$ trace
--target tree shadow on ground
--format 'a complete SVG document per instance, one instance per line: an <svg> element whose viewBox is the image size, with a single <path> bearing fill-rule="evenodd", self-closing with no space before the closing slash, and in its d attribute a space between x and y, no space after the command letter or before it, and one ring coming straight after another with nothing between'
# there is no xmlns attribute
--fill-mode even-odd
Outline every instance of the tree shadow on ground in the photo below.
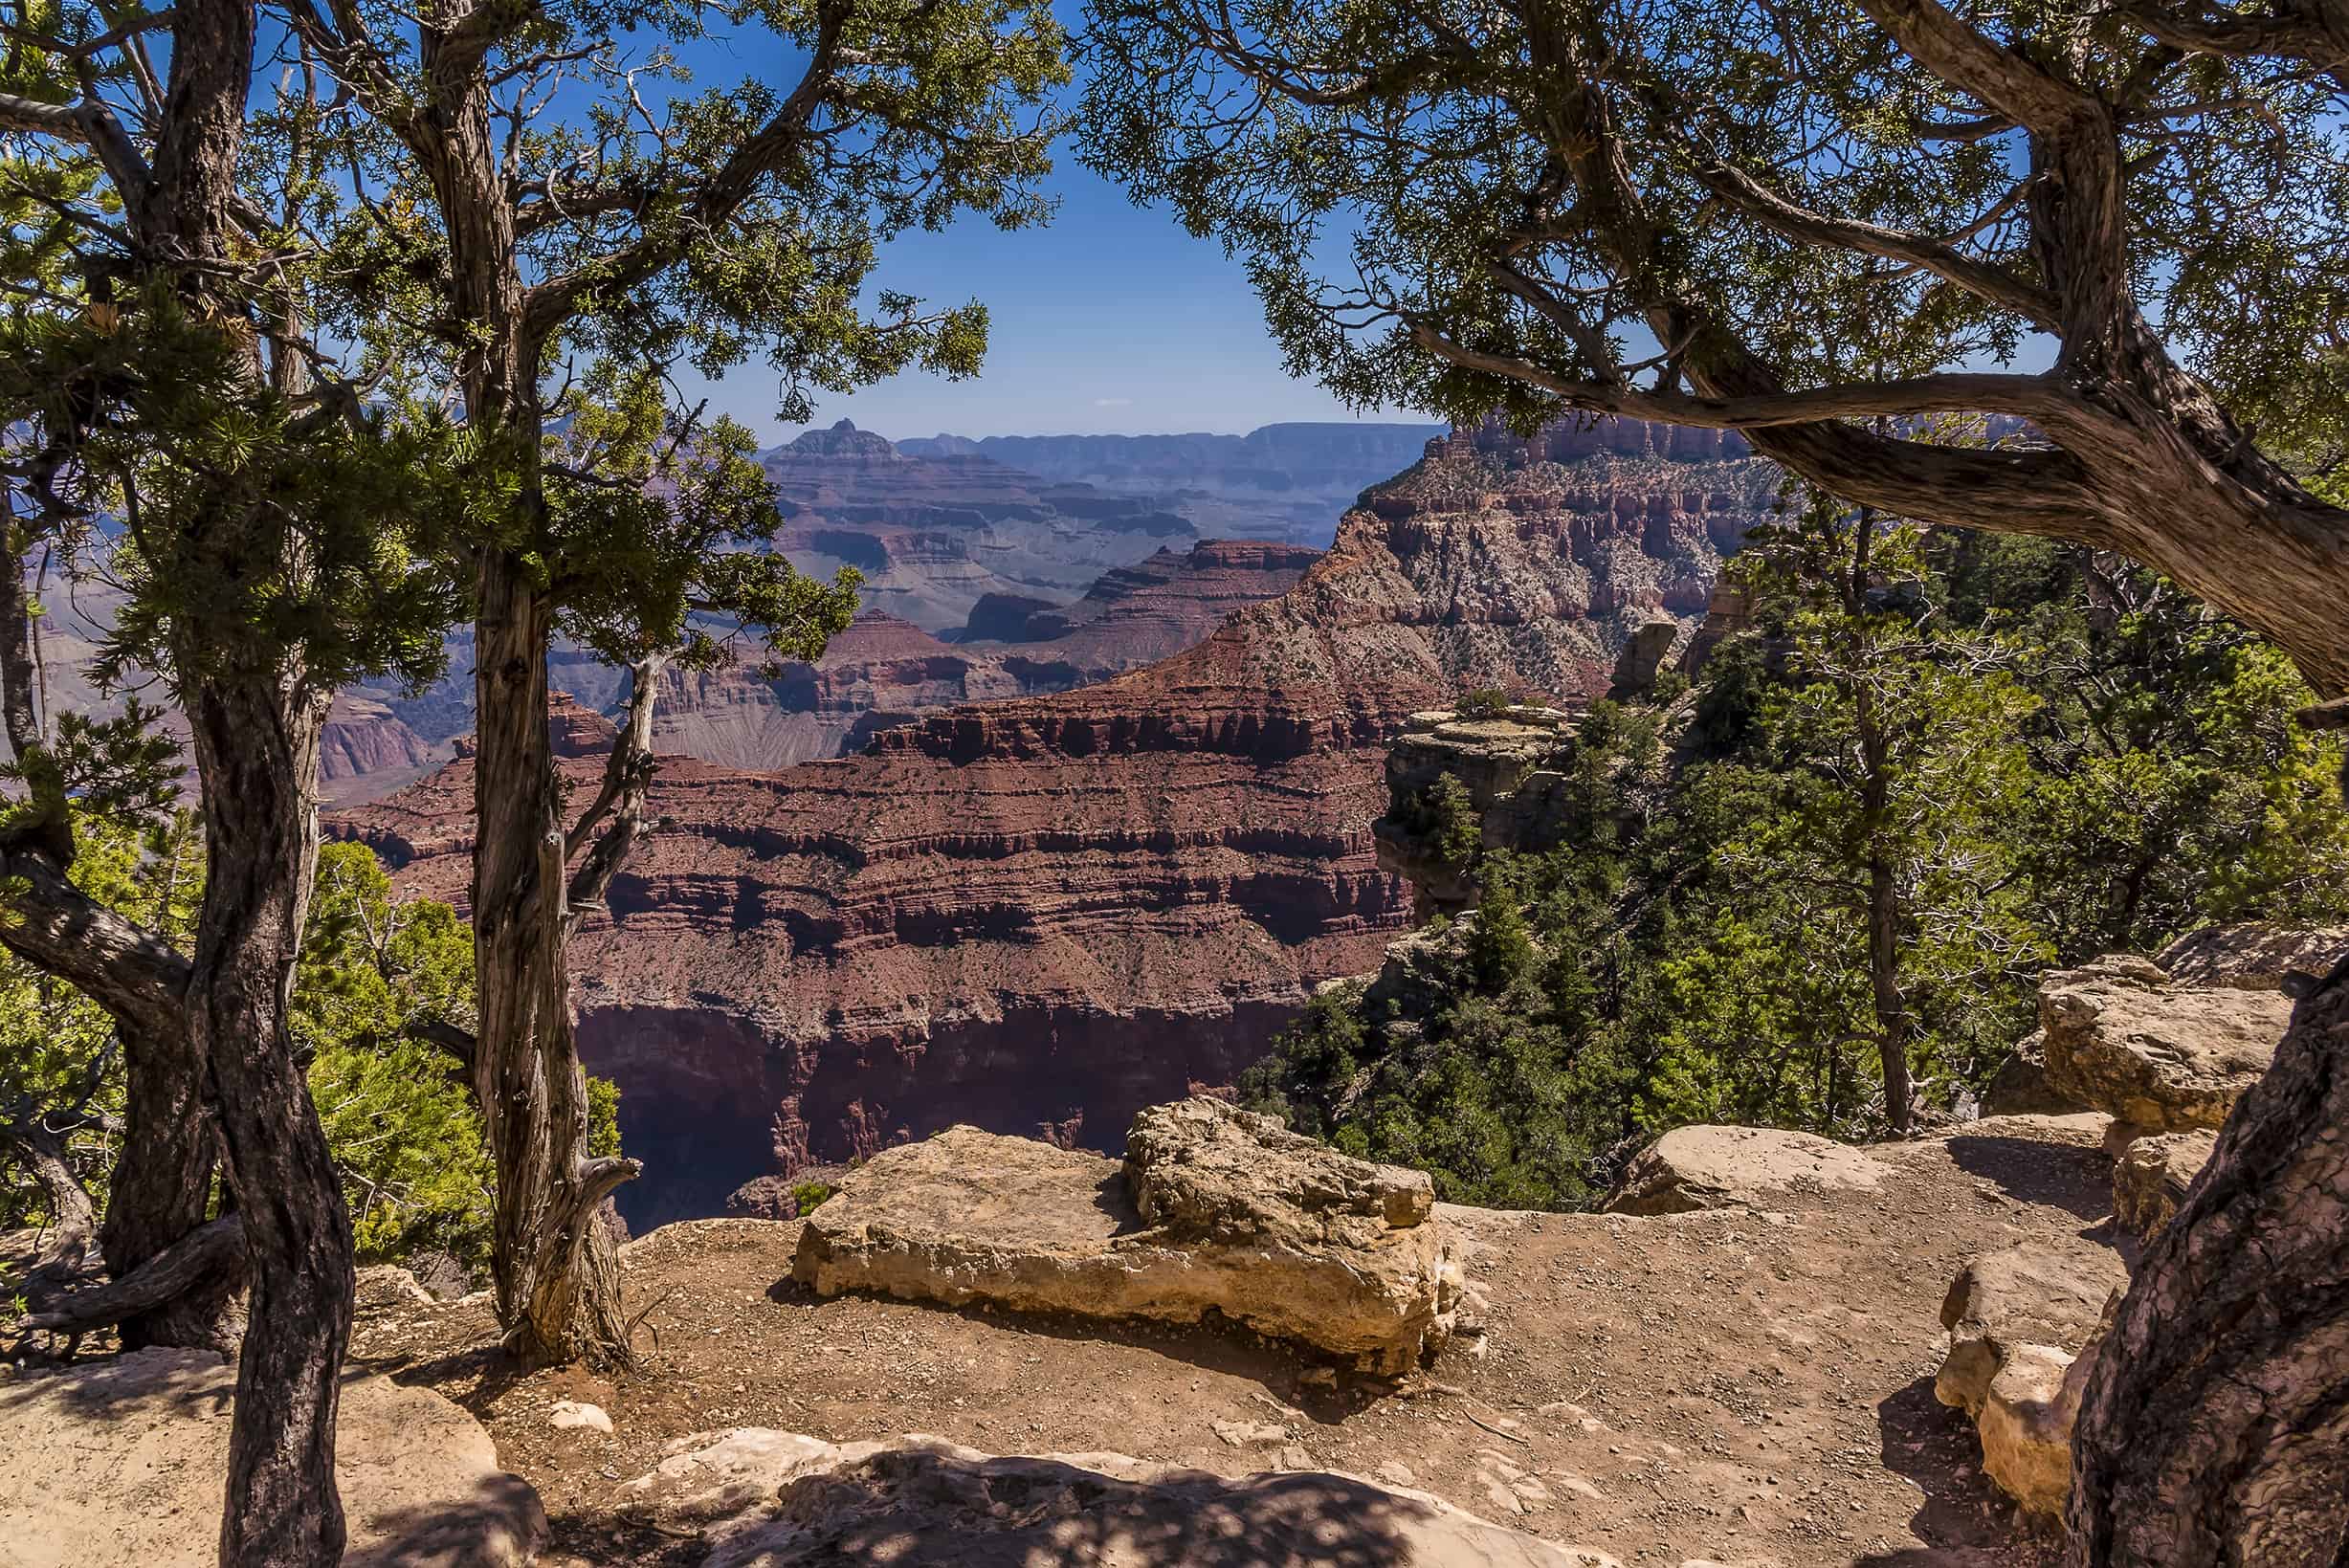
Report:
<svg viewBox="0 0 2349 1568"><path fill-rule="evenodd" d="M849 1291L824 1297L787 1273L767 1288L766 1298L781 1306L813 1311L844 1296L887 1303L912 1311L949 1314L980 1327L1078 1343L1118 1345L1204 1370L1250 1380L1325 1425L1345 1418L1396 1392L1398 1380L1340 1369L1304 1347L1271 1338L1211 1311L1200 1323L1177 1324L1136 1318L1097 1318L1075 1314L1026 1312L980 1301L959 1306L898 1298L880 1292ZM1301 1373L1328 1369L1335 1379L1317 1386L1300 1384Z"/></svg>
<svg viewBox="0 0 2349 1568"><path fill-rule="evenodd" d="M1960 1131L1946 1139L1951 1159L1963 1171L1990 1182L2014 1200L2060 1208L2086 1222L2101 1221L2112 1213L2110 1161L2099 1150L2001 1136L1969 1135Z"/></svg>
<svg viewBox="0 0 2349 1568"><path fill-rule="evenodd" d="M344 1378L379 1374L401 1385L424 1387L445 1396L485 1423L497 1399L528 1377L530 1370L495 1340L463 1345L436 1356L419 1357L396 1351L347 1357Z"/></svg>
<svg viewBox="0 0 2349 1568"><path fill-rule="evenodd" d="M1853 1568L2035 1568L2053 1562L2052 1541L2029 1522L1983 1472L1981 1448L1973 1425L1961 1410L1942 1405L1935 1396L1933 1378L1920 1378L1877 1403L1881 1461L1886 1469L1914 1482L1925 1495L1910 1525L1921 1546L1860 1557Z"/></svg>
<svg viewBox="0 0 2349 1568"><path fill-rule="evenodd" d="M458 1568L462 1565L524 1560L547 1533L547 1519L535 1491L516 1475L502 1474L482 1479L469 1497L439 1499L364 1519L353 1516L347 1521L355 1543L343 1559L342 1568Z"/></svg>
<svg viewBox="0 0 2349 1568"><path fill-rule="evenodd" d="M1130 1481L1059 1461L1031 1458L975 1459L931 1447L907 1447L790 1484L774 1512L775 1545L766 1548L756 1525L730 1538L718 1559L730 1568L754 1568L786 1560L836 1564L957 1563L958 1568L1068 1568L1110 1562L1179 1563L1187 1568L1391 1568L1416 1561L1474 1561L1499 1568L1543 1568L1559 1558L1531 1538L1340 1476L1309 1472L1266 1474L1230 1482L1190 1470Z"/></svg>

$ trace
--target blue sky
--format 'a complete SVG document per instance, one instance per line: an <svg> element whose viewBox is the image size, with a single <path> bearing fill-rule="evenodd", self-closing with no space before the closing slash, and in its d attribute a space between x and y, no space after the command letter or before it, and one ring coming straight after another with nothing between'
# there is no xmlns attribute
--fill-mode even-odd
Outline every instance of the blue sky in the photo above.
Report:
<svg viewBox="0 0 2349 1568"><path fill-rule="evenodd" d="M963 220L942 235L916 232L886 251L876 282L942 304L980 299L990 311L990 349L984 375L964 382L911 373L846 397L825 396L815 422L828 426L843 416L893 439L939 434L1239 432L1286 420L1348 420L1357 416L1315 383L1289 380L1264 325L1258 298L1217 242L1192 239L1167 212L1136 209L1121 190L1082 167L1064 140L1045 188L1061 203L1050 226L1006 234L983 220ZM710 389L714 405L745 423L765 441L785 439L798 429L772 420L774 375L754 360ZM746 33L730 41L717 37L680 50L699 87L739 79L749 69L775 72L774 47ZM1061 5L1064 26L1081 24L1076 5ZM1416 414L1389 413L1370 417L1417 420Z"/></svg>
<svg viewBox="0 0 2349 1568"><path fill-rule="evenodd" d="M983 220L964 220L942 234L916 233L900 239L885 254L880 276L887 284L942 304L978 298L990 311L990 348L984 375L965 382L912 372L847 397L825 397L818 410L821 425L845 417L893 439L950 432L966 435L1091 432L1244 431L1283 420L1345 420L1356 416L1316 384L1288 379L1264 325L1259 299L1216 242L1194 240L1165 212L1136 209L1121 191L1080 166L1064 144L1049 186L1062 205L1050 227L1004 234ZM769 441L795 431L771 420L773 375L753 361L713 390L714 401Z"/></svg>

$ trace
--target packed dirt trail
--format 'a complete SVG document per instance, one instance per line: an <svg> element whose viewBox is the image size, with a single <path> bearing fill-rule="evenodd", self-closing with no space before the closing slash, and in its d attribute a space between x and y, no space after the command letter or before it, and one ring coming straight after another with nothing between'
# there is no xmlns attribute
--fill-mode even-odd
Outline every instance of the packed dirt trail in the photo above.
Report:
<svg viewBox="0 0 2349 1568"><path fill-rule="evenodd" d="M2008 1122L1873 1152L1894 1169L1878 1190L1790 1197L1783 1213L1730 1209L1666 1217L1443 1211L1466 1235L1484 1333L1460 1338L1425 1373L1397 1381L1354 1377L1245 1335L1084 1324L853 1297L817 1301L789 1277L799 1224L718 1219L669 1226L625 1249L632 1309L642 1313L637 1369L602 1377L575 1368L517 1377L504 1368L484 1299L385 1309L362 1317L354 1360L452 1396L489 1425L501 1461L539 1488L555 1526L545 1562L698 1563L701 1548L620 1516L618 1485L653 1468L675 1439L737 1426L769 1426L840 1442L922 1431L994 1454L1119 1452L1230 1474L1287 1468L1330 1469L1427 1491L1473 1513L1621 1563L1729 1568L2033 1568L2056 1548L1983 1479L1972 1425L1932 1393L1945 1340L1937 1315L1950 1282L1969 1257L2025 1241L2091 1248L2112 1246L2109 1160L2091 1143ZM602 1406L614 1430L551 1425L551 1406L565 1399Z"/></svg>

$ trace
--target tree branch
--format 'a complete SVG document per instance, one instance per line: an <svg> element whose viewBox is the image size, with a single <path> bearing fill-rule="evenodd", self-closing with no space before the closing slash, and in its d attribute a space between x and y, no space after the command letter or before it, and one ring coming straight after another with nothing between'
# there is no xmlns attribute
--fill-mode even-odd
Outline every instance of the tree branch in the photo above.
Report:
<svg viewBox="0 0 2349 1568"><path fill-rule="evenodd" d="M2037 417L2072 410L2074 402L2061 383L2043 375L1953 372L1884 382L1850 383L1805 390L1774 391L1746 396L1697 396L1638 389L1626 383L1600 383L1561 376L1533 362L1464 347L1424 320L1411 325L1415 342L1458 365L1498 375L1547 390L1576 409L1698 428L1744 431L1840 419L1910 416L1939 411L1976 411Z"/></svg>
<svg viewBox="0 0 2349 1568"><path fill-rule="evenodd" d="M625 293L673 264L695 237L722 226L752 197L761 179L781 168L799 148L841 65L840 37L851 10L839 0L823 0L818 33L806 68L790 95L759 131L739 144L728 160L687 199L683 211L654 233L530 288L524 299L525 330L533 343L545 342L567 320L581 298L591 292Z"/></svg>
<svg viewBox="0 0 2349 1568"><path fill-rule="evenodd" d="M242 1219L233 1211L197 1227L119 1280L76 1291L45 1293L14 1326L18 1332L81 1332L146 1313L181 1295L221 1270L241 1265L245 1248Z"/></svg>
<svg viewBox="0 0 2349 1568"><path fill-rule="evenodd" d="M1725 162L1697 169L1696 178L1718 196L1781 233L1806 244L1823 244L1915 264L1988 301L2018 313L2045 331L2058 326L2056 301L2047 291L1998 267L1965 254L1947 242L1863 222L1832 217L1794 205Z"/></svg>
<svg viewBox="0 0 2349 1568"><path fill-rule="evenodd" d="M136 1033L157 1038L178 1038L186 1033L184 996L191 971L188 961L161 938L92 899L70 882L45 852L0 838L0 944L36 967L77 986Z"/></svg>

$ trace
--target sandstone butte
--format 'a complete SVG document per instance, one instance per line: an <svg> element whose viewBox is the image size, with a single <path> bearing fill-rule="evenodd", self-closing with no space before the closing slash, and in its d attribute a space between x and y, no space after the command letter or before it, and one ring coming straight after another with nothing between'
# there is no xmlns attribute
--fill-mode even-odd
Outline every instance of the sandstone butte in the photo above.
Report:
<svg viewBox="0 0 2349 1568"><path fill-rule="evenodd" d="M1327 551L1285 595L1234 611L1205 641L1146 668L1070 693L958 708L876 734L860 754L759 774L680 758L666 764L653 791L660 825L573 947L583 1049L591 1068L621 1083L625 1137L649 1169L620 1199L632 1226L719 1211L734 1185L764 1175L857 1156L960 1122L1111 1149L1139 1107L1232 1079L1323 979L1369 971L1410 917L1409 886L1377 865L1368 826L1384 810L1385 750L1412 712L1494 685L1566 704L1605 689L1617 651L1640 624L1703 612L1722 559L1772 507L1778 479L1735 435L1611 422L1520 439L1490 428L1431 442L1424 462L1363 494ZM471 768L462 757L405 792L330 818L329 831L371 844L406 890L464 904L469 872ZM582 789L601 765L583 738L562 763Z"/></svg>

